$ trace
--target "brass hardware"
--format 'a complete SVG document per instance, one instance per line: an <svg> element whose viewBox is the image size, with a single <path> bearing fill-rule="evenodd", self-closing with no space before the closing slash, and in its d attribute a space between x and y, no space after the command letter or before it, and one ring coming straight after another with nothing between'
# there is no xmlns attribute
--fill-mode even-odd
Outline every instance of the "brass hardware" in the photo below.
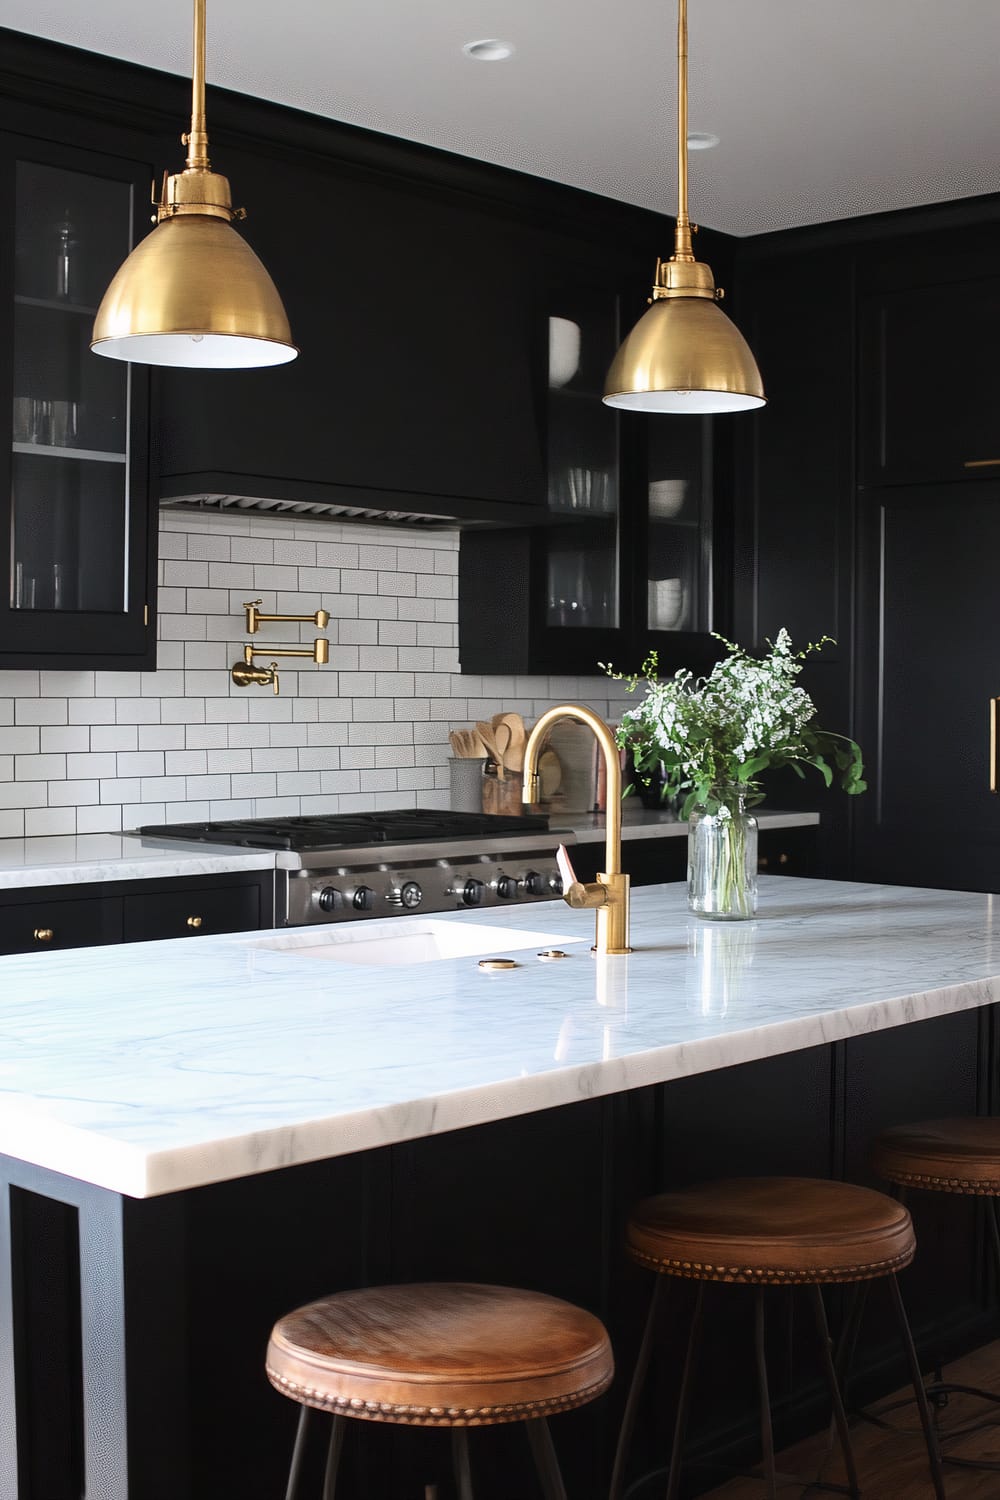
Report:
<svg viewBox="0 0 1000 1500"><path fill-rule="evenodd" d="M144 611L143 620L144 626L148 626L149 620L149 608L148 603L144 605Z"/></svg>
<svg viewBox="0 0 1000 1500"><path fill-rule="evenodd" d="M268 647L266 651L257 652L252 644L245 644L243 660L233 665L230 676L237 686L245 687L251 684L260 685L273 685L274 694L278 696L279 688L277 662L272 660L268 668L257 666L254 662L255 654L265 654L277 657L303 657L312 659L317 665L327 664L329 660L329 643L324 637L316 637L312 647L294 648L280 648Z"/></svg>
<svg viewBox="0 0 1000 1500"><path fill-rule="evenodd" d="M990 699L989 762L989 790L995 794L1000 790L1000 774L997 763L998 749L1000 745L1000 733L998 733L998 708L1000 708L1000 698L994 697Z"/></svg>
<svg viewBox="0 0 1000 1500"><path fill-rule="evenodd" d="M330 617L328 612L320 607L313 615L297 614L264 614L260 612L261 599L247 602L243 606L246 613L246 630L249 635L257 632L262 622L293 622L312 623L319 629L324 629L328 626Z"/></svg>
<svg viewBox="0 0 1000 1500"><path fill-rule="evenodd" d="M565 952L561 950L545 950L538 953L537 957L544 962L554 961L567 958L569 955Z"/></svg>
<svg viewBox="0 0 1000 1500"><path fill-rule="evenodd" d="M51 928L39 928L34 930L34 940L41 942L49 942L53 940L54 932Z"/></svg>
<svg viewBox="0 0 1000 1500"><path fill-rule="evenodd" d="M192 915L187 918L186 924L189 928L197 930L202 926L203 918L199 916Z"/></svg>
<svg viewBox="0 0 1000 1500"><path fill-rule="evenodd" d="M231 224L245 212L233 209L228 179L210 169L205 112L205 56L206 0L194 0L194 32L191 129L181 139L188 148L184 172L164 175L161 196L156 202L157 227L132 250L106 290L94 323L91 348L101 355L153 364L205 367L248 367L283 363L297 356L282 301L263 264Z"/></svg>
<svg viewBox="0 0 1000 1500"><path fill-rule="evenodd" d="M974 468L1000 466L1000 458L995 459L985 459L969 461L964 462L963 467L968 468Z"/></svg>
<svg viewBox="0 0 1000 1500"><path fill-rule="evenodd" d="M481 970L488 971L508 970L516 968L517 964L514 960L503 958L488 958L479 960L478 966Z"/></svg>
<svg viewBox="0 0 1000 1500"><path fill-rule="evenodd" d="M584 884L576 882L563 892L563 899L572 907L596 907L596 930L594 951L601 954L622 955L632 951L629 945L629 876L621 872L621 768L618 749L608 725L588 707L566 704L550 708L536 721L525 744L522 800L526 805L538 800L539 784L537 766L540 747L550 728L566 716L577 720L593 730L602 752L606 771L606 871L598 874L595 882Z"/></svg>
<svg viewBox="0 0 1000 1500"><path fill-rule="evenodd" d="M244 687L251 685L266 686L271 684L275 696L279 696L279 680L276 662L272 661L269 667L256 666L252 660L252 648L248 646L244 648L245 657L244 661L235 663L231 669L231 679L237 686Z"/></svg>
<svg viewBox="0 0 1000 1500"><path fill-rule="evenodd" d="M674 253L669 260L658 259L649 308L621 344L606 378L603 402L612 406L650 412L721 412L760 407L765 403L762 381L752 353L742 335L717 305L724 293L716 287L710 266L695 259L688 207L688 47L687 0L678 0L677 53L678 76L677 117L678 206Z"/></svg>

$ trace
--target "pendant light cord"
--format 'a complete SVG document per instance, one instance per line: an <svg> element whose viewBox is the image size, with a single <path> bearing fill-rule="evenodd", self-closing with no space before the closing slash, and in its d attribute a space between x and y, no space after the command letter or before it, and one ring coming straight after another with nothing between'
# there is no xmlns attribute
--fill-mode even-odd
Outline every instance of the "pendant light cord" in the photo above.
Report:
<svg viewBox="0 0 1000 1500"><path fill-rule="evenodd" d="M677 101L678 214L676 223L674 260L694 261L691 231L688 209L688 43L687 0L678 0L677 51L678 90Z"/></svg>
<svg viewBox="0 0 1000 1500"><path fill-rule="evenodd" d="M192 106L191 129L186 142L189 148L186 163L187 170L210 170L205 105L206 4L206 0L194 0L194 24L192 82Z"/></svg>

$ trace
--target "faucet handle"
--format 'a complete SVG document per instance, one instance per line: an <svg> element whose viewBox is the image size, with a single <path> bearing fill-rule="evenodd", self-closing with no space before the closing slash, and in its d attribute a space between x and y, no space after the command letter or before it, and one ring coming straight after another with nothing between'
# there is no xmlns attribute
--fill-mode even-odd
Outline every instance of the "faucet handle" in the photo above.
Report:
<svg viewBox="0 0 1000 1500"><path fill-rule="evenodd" d="M270 678L273 685L273 690L274 696L278 696L280 691L279 686L279 679L278 666L277 662L273 661L270 664Z"/></svg>
<svg viewBox="0 0 1000 1500"><path fill-rule="evenodd" d="M575 909L602 907L608 902L608 889L598 882L582 883L578 880L567 850L564 845L559 845L556 852L556 861L563 884L563 898L566 903Z"/></svg>

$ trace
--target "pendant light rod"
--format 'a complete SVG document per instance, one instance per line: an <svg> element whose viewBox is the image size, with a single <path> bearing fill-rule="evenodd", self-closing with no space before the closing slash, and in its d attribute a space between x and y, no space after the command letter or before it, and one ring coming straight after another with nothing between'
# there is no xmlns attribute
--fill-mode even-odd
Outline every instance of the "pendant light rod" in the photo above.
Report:
<svg viewBox="0 0 1000 1500"><path fill-rule="evenodd" d="M687 0L678 0L677 55L678 88L677 97L678 210L675 233L675 260L694 261L688 202L688 42Z"/></svg>
<svg viewBox="0 0 1000 1500"><path fill-rule="evenodd" d="M189 170L210 170L205 101L206 23L206 0L194 0L192 83L192 111L190 132L182 141L189 147L185 166Z"/></svg>

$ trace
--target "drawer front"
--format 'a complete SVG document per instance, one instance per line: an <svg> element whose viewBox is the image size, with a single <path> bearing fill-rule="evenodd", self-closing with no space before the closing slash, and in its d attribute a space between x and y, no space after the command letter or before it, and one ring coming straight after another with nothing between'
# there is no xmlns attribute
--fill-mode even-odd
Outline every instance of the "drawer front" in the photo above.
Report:
<svg viewBox="0 0 1000 1500"><path fill-rule="evenodd" d="M124 940L129 942L258 929L260 925L260 890L255 886L233 886L209 889L185 888L162 891L137 892L124 897Z"/></svg>
<svg viewBox="0 0 1000 1500"><path fill-rule="evenodd" d="M97 898L61 899L44 896L34 900L0 907L0 953L9 954L100 945L121 941L121 906L117 898Z"/></svg>

